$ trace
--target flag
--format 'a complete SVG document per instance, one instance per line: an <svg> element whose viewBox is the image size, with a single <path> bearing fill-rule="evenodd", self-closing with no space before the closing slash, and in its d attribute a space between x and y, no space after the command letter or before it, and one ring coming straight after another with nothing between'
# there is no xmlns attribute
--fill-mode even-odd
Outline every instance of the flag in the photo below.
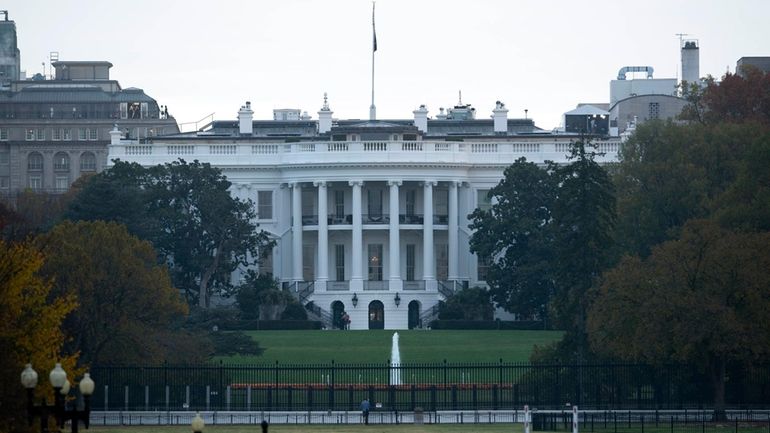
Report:
<svg viewBox="0 0 770 433"><path fill-rule="evenodd" d="M373 52L377 52L377 41L375 27L375 3L373 2L372 22L373 32Z"/></svg>

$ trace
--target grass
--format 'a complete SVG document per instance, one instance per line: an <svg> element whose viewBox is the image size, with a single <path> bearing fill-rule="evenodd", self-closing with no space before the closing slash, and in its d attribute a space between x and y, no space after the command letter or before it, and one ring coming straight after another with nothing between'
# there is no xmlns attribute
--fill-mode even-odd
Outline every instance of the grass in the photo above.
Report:
<svg viewBox="0 0 770 433"><path fill-rule="evenodd" d="M250 331L246 333L266 349L262 356L247 356L239 355L215 358L228 363L254 364L259 363L327 364L333 360L337 363L386 363L390 358L392 331ZM507 362L527 362L535 345L544 345L562 338L562 331L519 331L413 330L409 331L399 331L401 360L405 363L462 362L498 362L500 358Z"/></svg>

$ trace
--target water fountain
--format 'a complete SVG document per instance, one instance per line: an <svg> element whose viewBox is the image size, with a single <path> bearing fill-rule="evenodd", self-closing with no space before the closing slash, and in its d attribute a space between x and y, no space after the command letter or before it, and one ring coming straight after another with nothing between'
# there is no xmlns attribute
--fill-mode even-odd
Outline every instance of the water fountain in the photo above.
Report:
<svg viewBox="0 0 770 433"><path fill-rule="evenodd" d="M400 359L399 340L399 336L397 332L395 332L392 337L391 359L390 378L390 385L400 385L401 383Z"/></svg>

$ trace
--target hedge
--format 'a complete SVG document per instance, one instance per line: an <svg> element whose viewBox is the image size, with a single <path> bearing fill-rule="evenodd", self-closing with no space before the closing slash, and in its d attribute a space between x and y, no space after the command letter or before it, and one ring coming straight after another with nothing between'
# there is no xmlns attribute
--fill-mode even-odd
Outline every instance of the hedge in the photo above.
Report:
<svg viewBox="0 0 770 433"><path fill-rule="evenodd" d="M307 330L317 330L322 328L322 324L320 321L302 320L239 320L237 321L229 321L221 322L220 329L225 330Z"/></svg>
<svg viewBox="0 0 770 433"><path fill-rule="evenodd" d="M436 320L430 323L431 329L456 330L544 330L543 321L502 321L498 320L486 321L458 320Z"/></svg>

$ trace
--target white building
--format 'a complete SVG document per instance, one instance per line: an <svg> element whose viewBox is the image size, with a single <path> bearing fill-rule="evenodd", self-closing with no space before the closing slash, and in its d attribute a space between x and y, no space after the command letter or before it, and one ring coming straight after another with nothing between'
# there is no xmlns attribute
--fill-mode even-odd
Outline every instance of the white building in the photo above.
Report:
<svg viewBox="0 0 770 433"><path fill-rule="evenodd" d="M458 105L430 119L424 105L413 111L414 119L381 121L334 120L326 100L315 121L305 115L289 120L254 121L249 102L240 109L237 121L216 121L203 131L134 141L121 140L116 132L109 157L149 166L179 159L206 161L220 168L233 184L232 194L252 200L257 207L260 226L278 242L271 259L262 265L261 271L270 272L305 303L314 302L316 313L327 320L346 311L351 319L351 329L403 329L416 327L435 316L437 303L459 287L485 284L485 261L469 252L469 214L477 207L489 206L487 192L501 180L504 169L521 156L540 164L548 160L565 163L569 145L578 135L545 131L536 127L531 119L508 119L506 106L498 101L488 119L475 119L475 109L468 105ZM596 137L604 161L616 160L620 137ZM284 109L273 118L286 119Z"/></svg>

